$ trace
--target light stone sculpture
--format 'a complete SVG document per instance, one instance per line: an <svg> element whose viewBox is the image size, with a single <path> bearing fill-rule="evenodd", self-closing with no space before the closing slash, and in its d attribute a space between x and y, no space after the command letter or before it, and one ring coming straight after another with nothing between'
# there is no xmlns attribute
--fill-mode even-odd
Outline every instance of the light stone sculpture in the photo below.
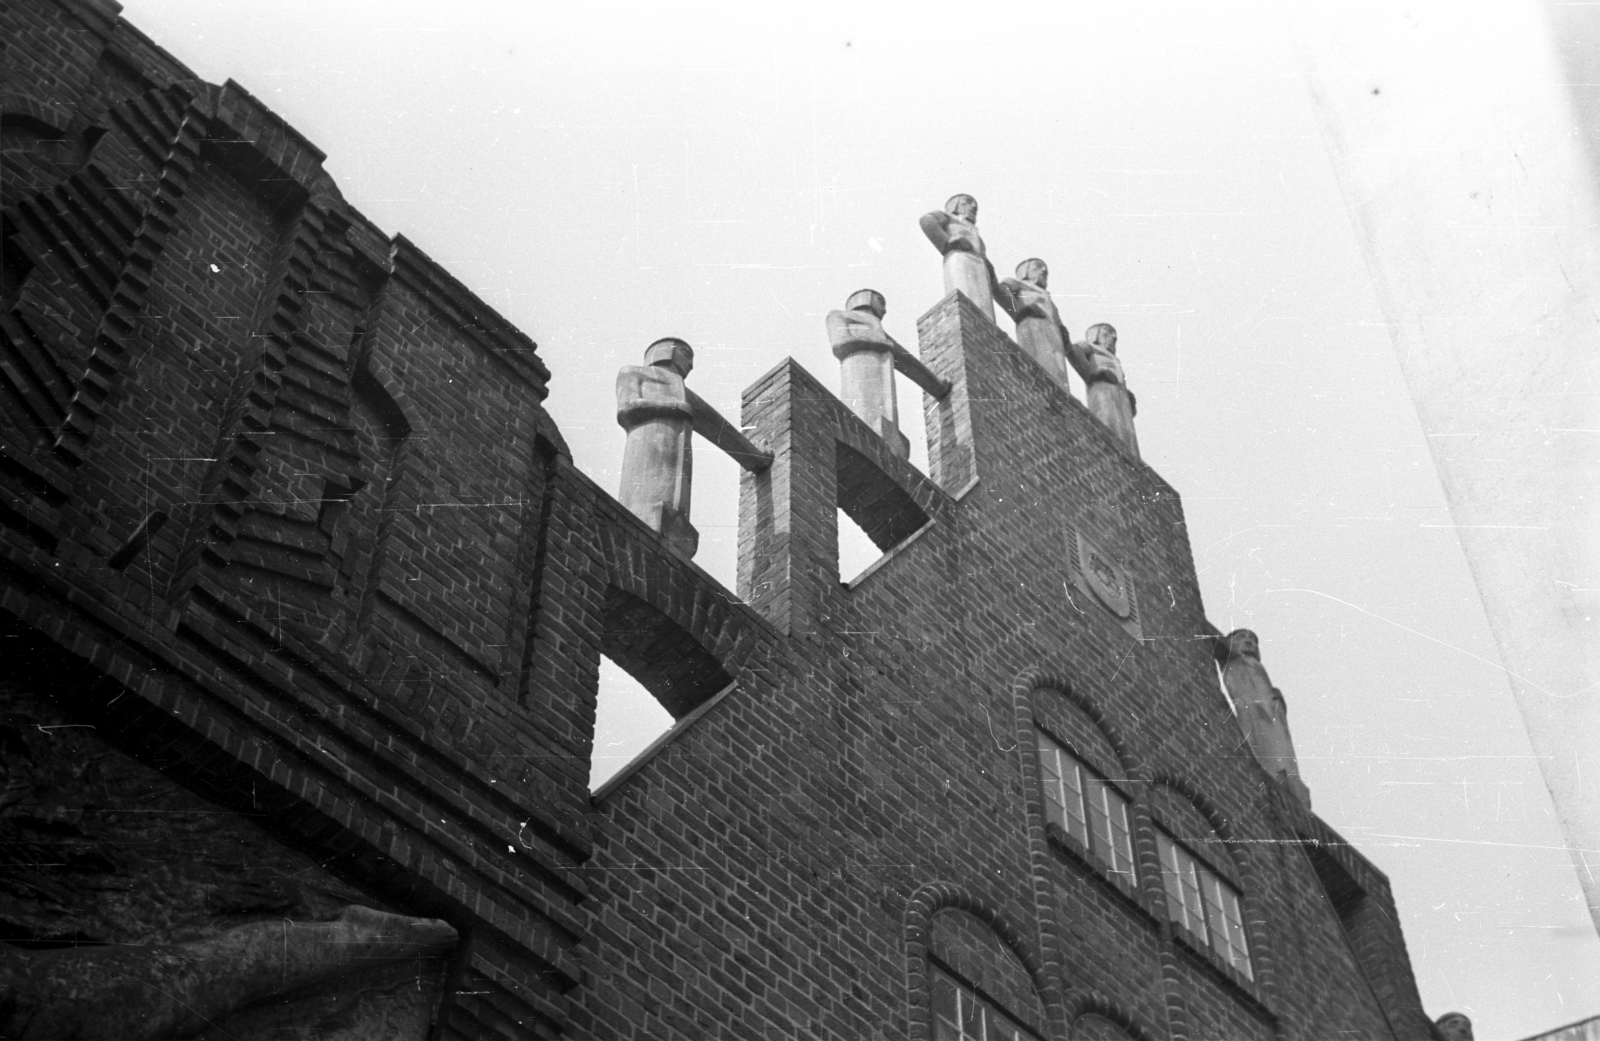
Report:
<svg viewBox="0 0 1600 1041"><path fill-rule="evenodd" d="M1018 265L1015 278L1002 280L995 298L1016 323L1017 343L1064 389L1070 392L1066 369L1068 362L1067 345L1071 343L1070 336L1048 291L1048 267L1042 259L1031 258Z"/></svg>
<svg viewBox="0 0 1600 1041"><path fill-rule="evenodd" d="M1117 332L1110 324L1100 323L1087 329L1084 342L1068 344L1068 357L1085 382L1088 408L1135 459L1140 457L1133 419L1136 414L1136 399L1127 388L1122 366L1116 354Z"/></svg>
<svg viewBox="0 0 1600 1041"><path fill-rule="evenodd" d="M943 211L935 211L924 215L919 222L924 233L944 257L943 268L945 291L960 290L992 321L995 277L976 225L978 205L971 195L957 194L947 201Z"/></svg>
<svg viewBox="0 0 1600 1041"><path fill-rule="evenodd" d="M909 439L899 430L892 341L881 325L887 303L882 295L872 290L861 290L849 297L844 310L830 311L826 320L833 353L841 362L841 398L850 409L887 442L892 452L901 458L909 458Z"/></svg>
<svg viewBox="0 0 1600 1041"><path fill-rule="evenodd" d="M909 441L898 426L897 396L893 374L898 369L936 399L949 393L950 383L934 375L925 365L885 331L881 322L887 310L884 296L874 290L864 289L850 295L843 310L830 311L826 320L832 351L841 363L841 398L851 410L886 441L893 453L903 459L909 458Z"/></svg>
<svg viewBox="0 0 1600 1041"><path fill-rule="evenodd" d="M1239 628L1226 636L1220 656L1224 656L1223 680L1236 708L1239 722L1249 747L1268 774L1280 782L1308 811L1311 807L1310 792L1299 775L1297 761L1286 717L1286 703L1280 690L1273 686L1260 658L1258 637L1250 630Z"/></svg>
<svg viewBox="0 0 1600 1041"><path fill-rule="evenodd" d="M698 533L690 522L693 459L691 438L696 432L723 450L745 469L757 473L772 463L772 453L756 445L684 383L693 366L693 350L686 341L670 337L654 341L646 351L644 365L622 367L616 380L617 421L627 433L618 501L666 539L671 547L692 558L698 548Z"/></svg>
<svg viewBox="0 0 1600 1041"><path fill-rule="evenodd" d="M698 545L698 534L689 519L691 497L693 412L684 380L693 368L693 349L683 340L668 338L653 342L645 353L645 365L622 367L616 380L617 420L627 433L618 500L683 554L693 557Z"/></svg>

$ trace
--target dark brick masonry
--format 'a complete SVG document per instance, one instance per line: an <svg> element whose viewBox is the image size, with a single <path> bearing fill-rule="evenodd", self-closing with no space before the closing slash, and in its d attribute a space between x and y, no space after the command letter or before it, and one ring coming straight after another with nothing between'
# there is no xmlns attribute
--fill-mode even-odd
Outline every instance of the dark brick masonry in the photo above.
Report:
<svg viewBox="0 0 1600 1041"><path fill-rule="evenodd" d="M49 777L50 799L0 797L0 837L24 835L0 864L1 958L76 943L164 942L230 916L327 914L325 892L451 923L464 938L433 987L427 1030L440 1037L930 1038L934 975L947 973L1044 1038L1430 1038L1383 874L1271 782L1250 754L1219 688L1177 493L1136 461L964 297L941 300L919 323L922 359L954 389L926 407L931 474L918 474L792 360L746 391L744 426L776 459L743 483L737 596L674 551L578 471L542 406L549 374L530 342L404 238L385 236L342 198L313 146L237 84L206 85L120 19L106 0L23 0L0 9L10 77L4 101L4 279L0 301L0 617L5 628L7 777ZM1116 877L1044 816L1035 731L1042 728L1132 800L1136 881ZM98 776L139 777L187 814L220 813L231 881L96 853L125 807ZM1154 828L1182 839L1242 896L1253 979L1169 924ZM591 800L587 785L601 653L632 671L681 722L669 741ZM1104 609L1078 575L1080 535L1121 567L1136 607L1128 619ZM332 1032L325 994L280 996L271 1017L246 1009L238 1028ZM887 553L850 585L836 581L839 507ZM140 916L115 918L85 889L83 864L138 883ZM338 1021L375 1037L404 1019L379 996ZM205 829L188 823L184 839L206 863ZM90 776L68 760L113 763Z"/></svg>

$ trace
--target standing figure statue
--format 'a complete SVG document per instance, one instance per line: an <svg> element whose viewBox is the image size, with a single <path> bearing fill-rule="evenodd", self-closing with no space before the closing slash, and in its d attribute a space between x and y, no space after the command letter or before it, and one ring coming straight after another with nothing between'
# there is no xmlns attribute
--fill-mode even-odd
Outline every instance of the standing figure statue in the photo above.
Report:
<svg viewBox="0 0 1600 1041"><path fill-rule="evenodd" d="M978 207L976 200L970 195L958 194L947 200L943 211L935 211L924 215L919 222L924 233L942 254L945 291L959 290L993 321L993 293L995 277L976 226Z"/></svg>
<svg viewBox="0 0 1600 1041"><path fill-rule="evenodd" d="M1110 324L1100 323L1087 329L1084 342L1068 345L1069 359L1085 381L1088 408L1135 459L1140 457L1133 419L1136 414L1136 400L1127 388L1122 366L1116 354L1117 332Z"/></svg>
<svg viewBox="0 0 1600 1041"><path fill-rule="evenodd" d="M1268 774L1278 781L1308 810L1312 807L1309 791L1299 775L1296 757L1286 718L1286 702L1280 690L1273 685L1260 659L1258 636L1250 630L1238 629L1227 635L1218 656L1223 658L1223 681L1235 706L1239 722L1249 747Z"/></svg>
<svg viewBox="0 0 1600 1041"><path fill-rule="evenodd" d="M627 432L618 500L687 557L695 555L699 535L690 522L694 412L684 380L693 368L694 353L689 344L676 338L666 338L649 345L643 366L624 366L619 372L616 384L618 422Z"/></svg>
<svg viewBox="0 0 1600 1041"><path fill-rule="evenodd" d="M692 434L698 434L725 452L747 472L760 473L773 463L773 453L753 441L684 383L693 368L694 353L688 342L669 336L652 343L645 352L644 365L621 367L616 381L617 419L626 434L618 501L681 553L692 558L698 547L698 533L690 522L693 461Z"/></svg>
<svg viewBox="0 0 1600 1041"><path fill-rule="evenodd" d="M995 295L1002 307L1016 322L1017 343L1064 389L1070 392L1066 369L1068 362L1067 345L1071 343L1070 336L1048 291L1048 267L1042 259L1031 258L1018 265L1015 278L1008 278L1001 282Z"/></svg>
<svg viewBox="0 0 1600 1041"><path fill-rule="evenodd" d="M869 288L853 293L846 301L845 309L830 311L826 320L832 352L841 362L841 398L847 406L887 443L894 454L903 459L909 458L909 441L899 428L896 389L894 379L896 344L883 328L882 319L886 312L886 301L882 294Z"/></svg>

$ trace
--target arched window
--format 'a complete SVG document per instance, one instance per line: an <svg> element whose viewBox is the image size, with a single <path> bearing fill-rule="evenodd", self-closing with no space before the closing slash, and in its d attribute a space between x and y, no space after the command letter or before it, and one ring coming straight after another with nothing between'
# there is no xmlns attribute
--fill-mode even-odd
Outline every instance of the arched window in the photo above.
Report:
<svg viewBox="0 0 1600 1041"><path fill-rule="evenodd" d="M951 906L936 913L931 922L929 953L933 1041L1035 1041L1043 1024L1043 1009L1026 968L983 920L963 910Z"/></svg>
<svg viewBox="0 0 1600 1041"><path fill-rule="evenodd" d="M910 1004L909 1036L915 1041L1043 1041L1048 1024L1065 1022L1064 1010L1049 1004L1043 967L1023 941L1019 930L991 907L962 888L945 882L930 882L917 889L908 902L906 918L907 967Z"/></svg>
<svg viewBox="0 0 1600 1041"><path fill-rule="evenodd" d="M1052 689L1041 687L1032 696L1034 736L1039 761L1041 794L1047 833L1052 840L1132 891L1138 886L1132 839L1133 813L1127 778L1119 754L1094 720L1068 697Z"/></svg>
<svg viewBox="0 0 1600 1041"><path fill-rule="evenodd" d="M1038 745L1047 826L1053 825L1082 847L1091 859L1110 874L1121 876L1132 886L1136 879L1131 838L1130 799L1042 728L1035 733Z"/></svg>
<svg viewBox="0 0 1600 1041"><path fill-rule="evenodd" d="M1157 818L1156 840L1162 871L1167 913L1178 935L1188 944L1213 957L1247 980L1255 979L1244 923L1237 869L1222 838L1184 794L1160 784L1152 789L1151 804Z"/></svg>

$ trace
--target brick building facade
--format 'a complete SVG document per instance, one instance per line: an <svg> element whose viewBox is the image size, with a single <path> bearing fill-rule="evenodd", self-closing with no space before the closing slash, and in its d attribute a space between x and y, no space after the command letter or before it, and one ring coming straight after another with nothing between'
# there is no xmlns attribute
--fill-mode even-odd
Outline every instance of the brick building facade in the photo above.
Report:
<svg viewBox="0 0 1600 1041"><path fill-rule="evenodd" d="M543 406L549 375L533 344L407 240L383 234L342 198L313 146L238 84L206 85L120 19L109 0L25 0L0 10L10 76L4 103L4 283L0 301L0 619L7 641L0 733L9 784L1 805L0 927L6 929L4 1032L46 1037L66 1022L43 981L72 979L89 1006L115 951L156 951L115 970L135 984L117 1022L130 1033L292 1036L936 1038L962 1017L998 1038L1430 1038L1384 875L1269 776L1250 752L1221 686L1176 492L1136 459L965 296L951 293L919 320L920 358L953 389L925 403L930 473L918 473L808 372L785 360L745 392L743 428L773 461L742 479L738 591L728 591L578 471ZM205 1022L163 1019L138 996L165 987L161 964L276 922L309 929L353 905L447 924L454 937L381 964L230 996L208 984ZM601 655L632 672L679 722L663 740L592 796L587 787ZM847 585L836 577L841 508L885 553Z"/></svg>

